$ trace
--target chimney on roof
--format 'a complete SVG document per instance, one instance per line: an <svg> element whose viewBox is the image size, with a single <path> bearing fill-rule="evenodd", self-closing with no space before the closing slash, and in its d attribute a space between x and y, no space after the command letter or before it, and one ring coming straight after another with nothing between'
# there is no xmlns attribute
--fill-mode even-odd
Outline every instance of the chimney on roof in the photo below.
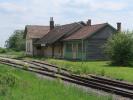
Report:
<svg viewBox="0 0 133 100"><path fill-rule="evenodd" d="M121 22L118 22L117 25L117 31L120 32L121 32Z"/></svg>
<svg viewBox="0 0 133 100"><path fill-rule="evenodd" d="M54 22L53 17L50 17L50 30L54 29Z"/></svg>
<svg viewBox="0 0 133 100"><path fill-rule="evenodd" d="M89 26L91 26L91 19L88 19L87 24Z"/></svg>

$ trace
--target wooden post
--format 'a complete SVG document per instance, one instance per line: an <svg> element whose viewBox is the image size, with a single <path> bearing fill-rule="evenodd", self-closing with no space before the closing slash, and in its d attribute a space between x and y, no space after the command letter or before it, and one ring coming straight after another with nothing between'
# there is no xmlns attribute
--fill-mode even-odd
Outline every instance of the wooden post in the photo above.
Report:
<svg viewBox="0 0 133 100"><path fill-rule="evenodd" d="M83 52L84 54L83 49L84 44L83 43L83 38L82 40L82 64L83 62Z"/></svg>
<svg viewBox="0 0 133 100"><path fill-rule="evenodd" d="M85 42L85 46L84 44L85 52L85 61L87 58L87 51L86 40Z"/></svg>
<svg viewBox="0 0 133 100"><path fill-rule="evenodd" d="M54 58L54 43L52 46L52 58Z"/></svg>
<svg viewBox="0 0 133 100"><path fill-rule="evenodd" d="M34 51L35 47L36 46L32 45L33 49L33 58L34 56Z"/></svg>
<svg viewBox="0 0 133 100"><path fill-rule="evenodd" d="M63 58L63 41L61 44L61 58Z"/></svg>
<svg viewBox="0 0 133 100"><path fill-rule="evenodd" d="M74 59L74 55L73 52L74 54L73 49L73 42L71 46L72 46L72 59Z"/></svg>

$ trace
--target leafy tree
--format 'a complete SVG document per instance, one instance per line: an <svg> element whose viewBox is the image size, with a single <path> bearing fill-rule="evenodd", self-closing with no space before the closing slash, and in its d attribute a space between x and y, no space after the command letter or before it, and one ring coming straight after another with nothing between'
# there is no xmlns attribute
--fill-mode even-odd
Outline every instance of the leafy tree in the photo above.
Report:
<svg viewBox="0 0 133 100"><path fill-rule="evenodd" d="M15 30L13 34L13 36L12 34L6 42L5 46L10 49L19 50L17 51L25 50L25 39L23 38L24 34L24 31L22 30Z"/></svg>
<svg viewBox="0 0 133 100"><path fill-rule="evenodd" d="M118 33L112 36L105 45L105 51L109 59L111 60L112 64L117 65L123 65L127 66L132 64L133 60L133 32L120 32L122 33Z"/></svg>

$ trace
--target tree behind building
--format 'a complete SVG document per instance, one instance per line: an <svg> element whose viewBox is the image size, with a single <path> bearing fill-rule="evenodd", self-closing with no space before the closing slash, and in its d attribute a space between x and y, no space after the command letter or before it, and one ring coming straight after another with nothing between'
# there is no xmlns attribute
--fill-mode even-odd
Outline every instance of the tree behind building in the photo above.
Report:
<svg viewBox="0 0 133 100"><path fill-rule="evenodd" d="M23 38L24 32L23 30L15 30L14 32L9 38L6 42L5 45L6 48L11 49L18 51L22 51L25 50L25 39Z"/></svg>

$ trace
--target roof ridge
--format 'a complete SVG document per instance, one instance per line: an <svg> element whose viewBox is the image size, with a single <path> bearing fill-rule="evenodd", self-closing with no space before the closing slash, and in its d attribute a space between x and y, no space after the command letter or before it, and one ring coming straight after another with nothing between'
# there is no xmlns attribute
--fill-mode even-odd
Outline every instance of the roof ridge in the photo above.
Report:
<svg viewBox="0 0 133 100"><path fill-rule="evenodd" d="M26 28L28 26L32 27L32 26L36 27L34 26L39 27L50 27L46 25L26 25Z"/></svg>
<svg viewBox="0 0 133 100"><path fill-rule="evenodd" d="M72 22L74 23L69 23L61 25L59 26L64 26L74 24L76 24L76 22Z"/></svg>
<svg viewBox="0 0 133 100"><path fill-rule="evenodd" d="M68 25L75 24L77 23L78 24L82 24L79 22L83 22L84 21L80 21L78 22L74 22L61 25L57 26L60 27ZM32 26L45 27L49 27L49 25L26 25L26 27L28 26ZM98 24L94 24L90 26L98 25L107 24L109 23L100 23Z"/></svg>
<svg viewBox="0 0 133 100"><path fill-rule="evenodd" d="M90 26L101 25L105 25L103 24L107 25L109 23L100 23L98 24L94 24Z"/></svg>

